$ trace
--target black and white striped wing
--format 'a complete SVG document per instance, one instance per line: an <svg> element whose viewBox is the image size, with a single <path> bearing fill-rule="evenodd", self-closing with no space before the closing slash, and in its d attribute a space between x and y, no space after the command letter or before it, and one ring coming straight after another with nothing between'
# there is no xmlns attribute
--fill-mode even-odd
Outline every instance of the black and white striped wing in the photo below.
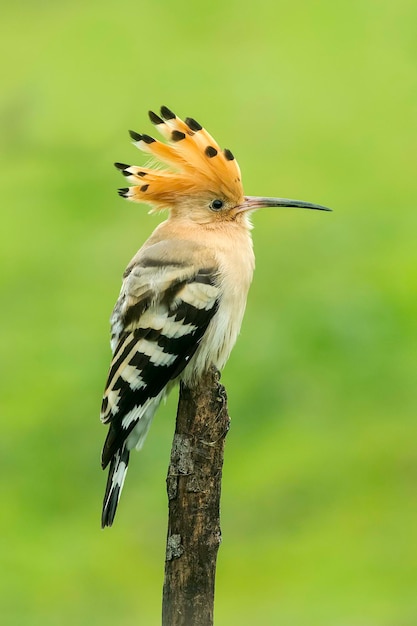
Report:
<svg viewBox="0 0 417 626"><path fill-rule="evenodd" d="M110 425L102 456L102 464L104 469L115 455L126 444L128 450L141 445L141 437L145 437L152 416L169 383L179 375L193 356L218 306L219 289L215 270L209 268L193 271L191 267L181 268L169 264L159 268L135 266L127 277L113 316L114 354L102 403L101 420Z"/></svg>

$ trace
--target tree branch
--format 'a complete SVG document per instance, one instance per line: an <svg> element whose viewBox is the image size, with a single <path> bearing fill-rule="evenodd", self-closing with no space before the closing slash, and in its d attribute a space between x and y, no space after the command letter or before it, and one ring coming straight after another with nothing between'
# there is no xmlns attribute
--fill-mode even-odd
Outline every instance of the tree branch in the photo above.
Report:
<svg viewBox="0 0 417 626"><path fill-rule="evenodd" d="M167 478L167 489L169 504L169 511L162 619L163 626L211 626L213 622L214 589L217 553L221 541L220 518L220 498L224 443L230 423L227 408L227 399L224 387L219 382L219 374L213 366L192 389L181 385L175 432Z"/></svg>

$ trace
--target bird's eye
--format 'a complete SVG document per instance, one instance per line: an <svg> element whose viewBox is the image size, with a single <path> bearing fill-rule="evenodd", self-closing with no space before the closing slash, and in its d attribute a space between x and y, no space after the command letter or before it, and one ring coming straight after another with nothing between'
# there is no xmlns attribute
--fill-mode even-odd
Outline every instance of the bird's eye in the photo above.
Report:
<svg viewBox="0 0 417 626"><path fill-rule="evenodd" d="M219 199L214 199L210 205L210 207L211 209L216 211L220 210L223 206L223 201Z"/></svg>

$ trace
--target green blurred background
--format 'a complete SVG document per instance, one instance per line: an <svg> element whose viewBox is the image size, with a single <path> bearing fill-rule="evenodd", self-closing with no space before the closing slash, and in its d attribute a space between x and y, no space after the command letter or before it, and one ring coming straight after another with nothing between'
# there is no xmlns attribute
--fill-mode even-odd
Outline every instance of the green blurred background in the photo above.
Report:
<svg viewBox="0 0 417 626"><path fill-rule="evenodd" d="M251 4L238 1L48 2L12 2L2 7L0 124L2 137L1 306L1 530L0 613L3 625L159 625L167 514L165 479L174 424L176 393L160 411L144 448L132 461L115 527L102 533L99 523L105 478L98 461L105 432L97 416L110 357L108 320L126 264L161 218L148 216L146 207L122 202L115 190L125 183L111 165L114 160L143 164L143 157L129 143L127 128L150 133L146 110L165 104L182 116L192 115L236 154L243 172L246 193L300 198L334 207L334 214L268 209L254 215L257 267L240 338L224 373L233 425L227 440L222 497L223 543L219 553L216 596L216 625L351 626L415 626L417 622L417 465L415 409L417 331L416 264L417 6L414 2L260 0Z"/></svg>

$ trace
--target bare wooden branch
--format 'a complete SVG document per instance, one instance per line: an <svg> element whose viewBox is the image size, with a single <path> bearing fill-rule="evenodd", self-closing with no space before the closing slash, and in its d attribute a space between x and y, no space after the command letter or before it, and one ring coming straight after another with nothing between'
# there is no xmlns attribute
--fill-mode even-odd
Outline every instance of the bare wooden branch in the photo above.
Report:
<svg viewBox="0 0 417 626"><path fill-rule="evenodd" d="M220 499L224 444L230 421L227 409L227 399L224 387L219 382L219 373L212 367L193 389L181 385L175 432L167 480L167 489L169 504L169 514L163 599L162 626L212 626L213 620L214 590L217 553L221 540L220 517Z"/></svg>

